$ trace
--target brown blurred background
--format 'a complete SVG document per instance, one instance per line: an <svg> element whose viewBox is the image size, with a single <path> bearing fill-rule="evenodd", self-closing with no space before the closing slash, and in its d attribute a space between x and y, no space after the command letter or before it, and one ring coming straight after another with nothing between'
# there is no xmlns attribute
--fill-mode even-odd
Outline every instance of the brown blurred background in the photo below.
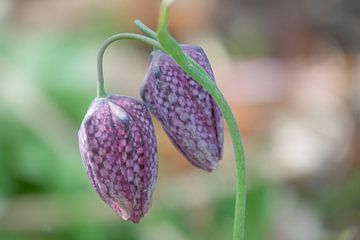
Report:
<svg viewBox="0 0 360 240"><path fill-rule="evenodd" d="M180 42L200 45L205 49L212 64L219 87L232 106L244 139L247 161L248 187L247 240L358 240L356 233L360 227L360 23L360 1L356 0L286 0L261 1L253 0L177 0L171 11L171 30ZM231 142L226 132L224 157L218 169L210 174L194 168L173 147L155 119L159 156L159 177L154 196L152 209L139 225L123 222L115 216L90 187L78 153L77 130L89 104L96 94L96 55L101 42L107 37L117 32L138 31L132 21L138 19L155 29L160 1L148 0L62 0L0 0L0 240L45 239L95 240L116 239L176 240L199 239L231 239L232 233L235 170ZM107 88L110 92L138 97L147 66L151 48L138 43L125 41L114 45L107 51L104 66Z"/></svg>

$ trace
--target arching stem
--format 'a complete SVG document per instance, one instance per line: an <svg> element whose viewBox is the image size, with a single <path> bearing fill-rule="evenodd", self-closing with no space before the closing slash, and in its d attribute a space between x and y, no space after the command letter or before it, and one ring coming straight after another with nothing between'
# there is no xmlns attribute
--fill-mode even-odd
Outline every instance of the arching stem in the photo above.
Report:
<svg viewBox="0 0 360 240"><path fill-rule="evenodd" d="M107 95L105 89L104 83L103 64L103 60L105 51L110 44L118 40L128 39L141 41L154 47L163 50L163 49L159 43L159 42L153 39L139 34L127 33L120 33L111 36L104 41L101 46L98 53L97 63L98 77L98 83L97 96L100 97L106 97Z"/></svg>
<svg viewBox="0 0 360 240"><path fill-rule="evenodd" d="M98 55L98 97L107 97L104 86L103 67L103 59L106 48L112 43L118 40L129 39L141 41L163 51L172 57L177 64L192 78L200 84L212 97L218 105L222 112L227 123L233 144L236 167L236 193L233 240L244 240L246 204L246 175L244 151L239 129L230 107L223 95L216 85L210 78L204 69L191 58L187 56L177 42L168 31L169 9L172 0L163 0L160 11L159 25L156 33L139 20L136 20L135 23L147 36L129 33L122 33L114 35L105 40L100 49Z"/></svg>
<svg viewBox="0 0 360 240"><path fill-rule="evenodd" d="M187 56L186 56L177 42L168 31L169 7L172 1L168 1L164 0L161 7L159 23L157 31L157 36L160 43L163 48L185 72L207 90L216 102L221 110L227 123L233 144L236 166L237 177L236 178L236 199L235 204L234 225L233 240L244 240L246 204L246 175L244 151L239 129L233 114L226 100L220 91L202 67L197 64L194 60Z"/></svg>

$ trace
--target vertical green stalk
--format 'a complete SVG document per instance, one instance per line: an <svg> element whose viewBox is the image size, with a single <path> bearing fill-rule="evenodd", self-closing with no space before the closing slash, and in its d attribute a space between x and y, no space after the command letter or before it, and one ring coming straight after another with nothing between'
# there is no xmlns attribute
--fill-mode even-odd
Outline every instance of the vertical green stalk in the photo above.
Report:
<svg viewBox="0 0 360 240"><path fill-rule="evenodd" d="M246 201L246 175L244 151L239 129L236 122L233 114L227 102L222 94L215 84L204 70L192 59L186 56L177 42L168 31L169 6L172 1L163 1L160 13L159 25L157 31L158 40L163 48L187 74L200 84L200 85L206 89L216 102L222 111L228 126L232 141L235 155L237 176L236 179L236 199L235 206L234 227L233 240L244 240Z"/></svg>

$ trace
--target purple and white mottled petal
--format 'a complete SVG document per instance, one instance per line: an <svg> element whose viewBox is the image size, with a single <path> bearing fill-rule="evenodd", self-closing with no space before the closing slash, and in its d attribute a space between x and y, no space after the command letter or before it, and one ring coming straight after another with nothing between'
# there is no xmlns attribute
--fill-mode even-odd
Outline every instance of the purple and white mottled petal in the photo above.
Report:
<svg viewBox="0 0 360 240"><path fill-rule="evenodd" d="M145 83L141 91L141 95L145 103L152 113L158 118L166 132L174 144L192 164L203 169L210 171L216 168L222 156L223 142L223 118L220 110L210 95L197 83L192 79L167 55L159 50L152 53L151 63L145 78ZM199 47L188 45L182 45L184 52L202 66L214 81L214 76L208 60L203 50Z"/></svg>
<svg viewBox="0 0 360 240"><path fill-rule="evenodd" d="M154 188L155 182L151 179L156 179L157 173L157 148L153 125L151 121L149 112L141 102L129 97L117 96L112 96L108 98L95 99L91 105L81 125L79 132L79 139L80 151L83 162L90 180L93 186L103 200L121 217L125 220L130 220L137 224L148 210L151 203L151 198Z"/></svg>

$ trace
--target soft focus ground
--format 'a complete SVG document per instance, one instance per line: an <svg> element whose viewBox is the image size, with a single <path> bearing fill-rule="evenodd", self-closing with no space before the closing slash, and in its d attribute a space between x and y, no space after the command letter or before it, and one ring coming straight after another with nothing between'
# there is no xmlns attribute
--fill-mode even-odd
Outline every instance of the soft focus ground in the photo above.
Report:
<svg viewBox="0 0 360 240"><path fill-rule="evenodd" d="M183 0L177 2L172 10L171 31L183 42L201 45L206 51L212 63L219 87L231 104L243 134L247 158L248 182L247 240L359 240L360 212L360 18L360 2L356 0L294 1ZM235 175L231 143L226 132L224 159L217 170L210 174L194 168L174 149L156 120L159 156L159 177L151 210L138 226L122 221L103 203L90 186L79 156L77 140L77 130L88 106L96 94L96 54L101 41L111 34L124 31L136 31L131 21L138 18L155 27L159 0L77 0L0 0L0 240L150 240L231 239L232 231ZM130 95L138 98L151 49L141 44L125 41L110 48L105 60L105 68L107 88L110 92Z"/></svg>

